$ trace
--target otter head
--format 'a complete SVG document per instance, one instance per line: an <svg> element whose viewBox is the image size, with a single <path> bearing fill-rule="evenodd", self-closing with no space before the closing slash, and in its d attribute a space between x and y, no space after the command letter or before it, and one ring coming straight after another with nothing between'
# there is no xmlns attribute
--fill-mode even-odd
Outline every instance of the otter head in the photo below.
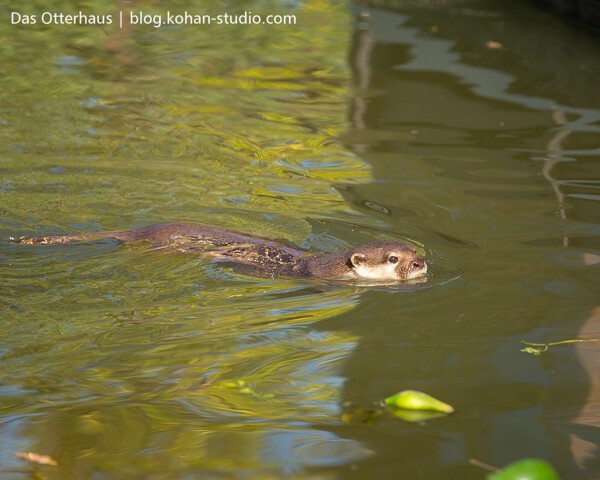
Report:
<svg viewBox="0 0 600 480"><path fill-rule="evenodd" d="M417 254L414 248L397 241L380 241L358 246L350 251L347 265L357 277L362 278L383 281L394 281L414 279L425 275L427 271L427 265L423 257Z"/></svg>

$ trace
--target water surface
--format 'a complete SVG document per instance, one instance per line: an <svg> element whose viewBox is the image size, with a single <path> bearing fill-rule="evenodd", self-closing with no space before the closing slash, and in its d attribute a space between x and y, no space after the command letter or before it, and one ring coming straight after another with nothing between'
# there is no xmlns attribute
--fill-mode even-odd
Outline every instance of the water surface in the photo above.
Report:
<svg viewBox="0 0 600 480"><path fill-rule="evenodd" d="M18 450L52 455L57 467L36 467L41 478L410 478L483 479L486 473L470 459L500 467L523 456L545 458L566 478L594 478L598 473L600 382L597 374L600 342L556 344L539 356L521 352L523 341L546 343L572 339L600 339L599 145L598 38L515 2L499 5L484 0L386 11L329 2L247 3L239 10L296 13L297 27L241 28L49 28L2 25L0 95L0 248L1 374L0 479L31 478L33 469L13 455ZM370 240L397 238L423 249L430 265L428 282L415 288L371 288L249 276L203 258L106 241L48 247L8 243L10 237L121 229L174 220L198 221L280 239L308 249L332 251ZM347 413L406 388L423 390L454 405L455 415L412 424L390 416L368 424ZM92 1L91 10L108 13L116 6ZM179 1L180 10L197 8Z"/></svg>

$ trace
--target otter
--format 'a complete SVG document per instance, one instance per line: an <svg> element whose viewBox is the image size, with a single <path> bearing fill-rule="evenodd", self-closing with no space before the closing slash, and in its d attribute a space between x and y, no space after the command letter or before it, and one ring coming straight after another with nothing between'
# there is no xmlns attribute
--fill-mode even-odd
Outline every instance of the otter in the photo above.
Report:
<svg viewBox="0 0 600 480"><path fill-rule="evenodd" d="M112 239L123 242L142 241L149 241L159 247L171 247L183 252L196 252L212 258L216 261L227 261L254 267L262 275L318 278L334 280L339 279L361 279L379 282L395 282L409 280L424 276L427 271L427 264L413 247L394 240L377 241L362 245L337 253L312 253L271 240L230 230L197 223L178 222L156 224L131 230L102 232L68 235L37 237L21 237L17 242L24 244L57 244L104 239Z"/></svg>

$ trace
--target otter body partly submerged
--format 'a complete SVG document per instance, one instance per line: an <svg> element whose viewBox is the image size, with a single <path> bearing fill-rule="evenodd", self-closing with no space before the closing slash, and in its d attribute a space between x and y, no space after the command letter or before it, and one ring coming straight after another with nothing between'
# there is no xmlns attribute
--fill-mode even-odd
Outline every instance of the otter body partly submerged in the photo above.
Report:
<svg viewBox="0 0 600 480"><path fill-rule="evenodd" d="M197 252L221 261L229 261L255 267L260 273L279 276L309 277L329 279L367 279L373 281L400 281L423 277L427 271L427 265L422 257L417 254L414 248L397 241L378 241L366 244L338 253L312 253L267 239L198 223L180 223L157 224L126 231L112 231L72 235L37 237L21 237L18 243L29 244L56 244L103 239L115 239L121 241L150 241L159 246L169 246L185 252Z"/></svg>

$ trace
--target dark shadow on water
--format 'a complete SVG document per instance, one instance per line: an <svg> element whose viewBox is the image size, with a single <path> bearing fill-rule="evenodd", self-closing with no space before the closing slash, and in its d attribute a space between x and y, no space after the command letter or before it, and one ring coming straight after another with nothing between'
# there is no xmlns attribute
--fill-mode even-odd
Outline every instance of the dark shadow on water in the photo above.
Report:
<svg viewBox="0 0 600 480"><path fill-rule="evenodd" d="M521 351L521 341L600 337L597 292L599 284L590 268L556 265L540 248L565 248L573 242L588 246L590 254L574 253L590 262L598 247L589 227L582 224L593 211L598 219L600 202L587 202L581 216L572 208L562 219L573 224L545 222L547 205L562 205L563 197L544 194L545 206L539 207L539 176L560 193L548 171L555 166L550 155L541 166L538 159L515 152L514 145L547 142L549 150L559 158L561 145L553 135L552 104L597 130L600 101L590 75L581 76L580 63L589 60L556 50L557 58L547 54L548 42L567 42L598 53L597 41L561 25L557 37L556 22L513 2L502 5L475 1L477 10L447 7L403 9L402 13L356 6L357 21L350 60L357 90L349 115L354 129L343 137L349 149L372 165L375 184L339 186L338 190L356 209L387 222L391 231L421 240L433 254L432 266L447 258L461 274L457 282L438 282L439 288L420 288L403 295L385 295L380 289L365 291L356 310L318 324L319 329L348 331L361 338L344 367L344 402L366 406L402 389L423 390L454 405L456 414L415 425L396 419L383 419L372 425L354 424L332 428L339 436L353 435L375 454L344 474L344 478L482 479L486 472L468 463L470 458L499 467L522 457L539 457L552 463L565 479L591 475L600 466L598 422L593 418L600 396L594 343L563 345L538 358ZM566 231L580 224L582 240L570 239L550 232ZM574 97L566 97L561 85L570 84L569 78L582 87ZM561 65L553 80L532 87L535 79ZM502 41L498 56L485 42ZM434 266L432 278L454 280L451 274L438 275ZM455 197L441 193L449 184L455 188ZM587 144L577 160L585 165ZM578 172L561 169L559 179ZM576 120L562 129L578 130ZM555 240L528 240L532 235ZM520 210L511 204L522 197ZM431 178L418 179L430 171Z"/></svg>

